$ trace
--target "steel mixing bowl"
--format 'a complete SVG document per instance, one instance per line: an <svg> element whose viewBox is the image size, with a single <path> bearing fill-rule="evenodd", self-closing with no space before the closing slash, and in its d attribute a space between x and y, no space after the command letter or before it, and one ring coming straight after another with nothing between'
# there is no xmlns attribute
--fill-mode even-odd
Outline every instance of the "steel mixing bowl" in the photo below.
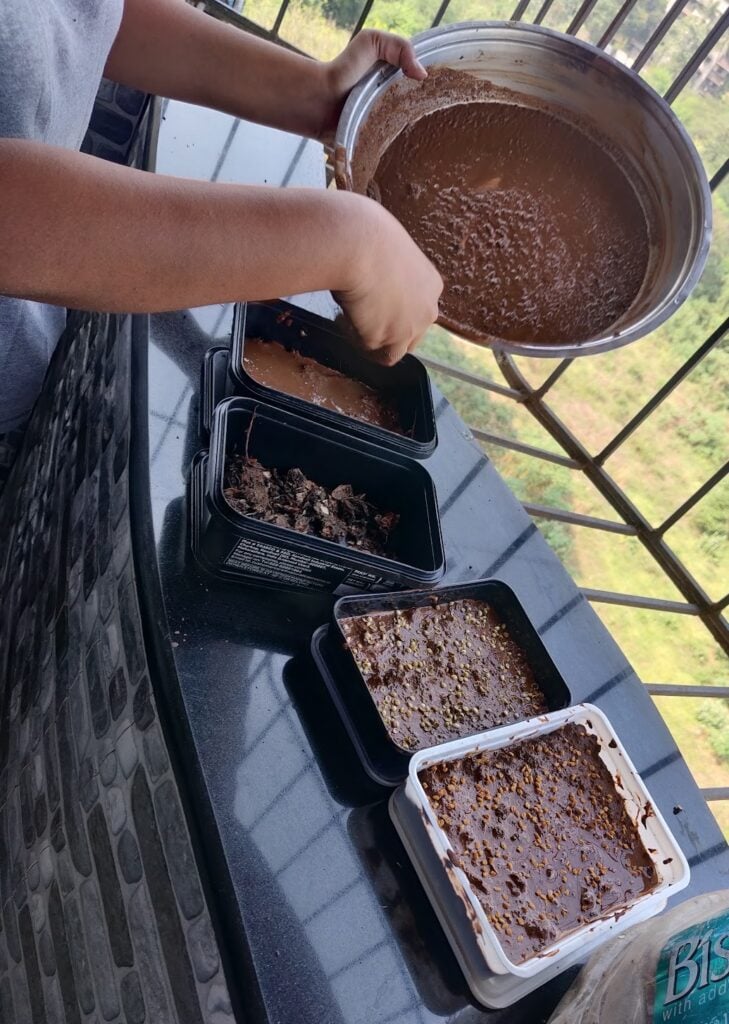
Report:
<svg viewBox="0 0 729 1024"><path fill-rule="evenodd" d="M638 295L623 315L598 336L582 341L567 339L558 343L518 342L492 338L489 343L523 355L571 357L603 351L627 344L653 331L678 308L698 281L707 258L711 235L711 196L704 167L689 136L667 103L637 75L602 51L575 38L538 26L505 22L470 22L439 27L414 37L415 50L422 64L444 66L464 71L521 94L544 101L594 127L620 155L623 169L642 198L649 224L653 224L649 267ZM403 77L401 72L380 64L358 84L348 98L339 121L335 142L335 174L338 187L352 190L352 160L361 131L382 93Z"/></svg>

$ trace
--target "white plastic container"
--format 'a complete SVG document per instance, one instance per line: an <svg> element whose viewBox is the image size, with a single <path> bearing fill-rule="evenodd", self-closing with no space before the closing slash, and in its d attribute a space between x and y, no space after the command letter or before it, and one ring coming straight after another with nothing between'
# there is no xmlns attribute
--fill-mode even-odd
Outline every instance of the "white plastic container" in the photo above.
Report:
<svg viewBox="0 0 729 1024"><path fill-rule="evenodd" d="M498 1007L509 1005L579 960L610 936L663 910L668 897L687 886L690 876L688 863L628 756L603 713L593 705L581 704L520 723L418 752L412 757L407 782L392 795L390 814L428 894L474 995L487 1006ZM467 755L504 747L555 731L569 723L581 725L600 742L600 758L607 767L654 866L656 886L649 892L563 937L517 965L509 959L458 860L446 833L438 826L437 817L420 782L419 772L431 765L460 759Z"/></svg>

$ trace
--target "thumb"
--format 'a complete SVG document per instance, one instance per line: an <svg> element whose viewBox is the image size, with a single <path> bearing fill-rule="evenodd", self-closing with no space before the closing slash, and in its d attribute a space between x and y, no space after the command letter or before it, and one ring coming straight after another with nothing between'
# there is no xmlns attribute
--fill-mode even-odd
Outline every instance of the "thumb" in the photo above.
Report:
<svg viewBox="0 0 729 1024"><path fill-rule="evenodd" d="M406 76L419 81L424 80L427 76L427 72L416 56L412 41L399 36L384 32L375 32L375 43L378 58L402 70Z"/></svg>
<svg viewBox="0 0 729 1024"><path fill-rule="evenodd" d="M427 75L427 71L417 59L412 43L408 39L378 30L366 29L359 32L334 62L352 83L357 81L378 61L383 61L402 70L406 76L418 80L423 80Z"/></svg>

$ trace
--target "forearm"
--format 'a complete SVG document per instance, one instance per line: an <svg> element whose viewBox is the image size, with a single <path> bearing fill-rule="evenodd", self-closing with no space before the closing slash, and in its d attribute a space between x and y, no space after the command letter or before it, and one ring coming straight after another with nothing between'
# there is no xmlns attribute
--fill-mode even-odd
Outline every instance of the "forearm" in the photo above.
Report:
<svg viewBox="0 0 729 1024"><path fill-rule="evenodd" d="M97 311L158 311L244 299L259 299L322 289L342 290L351 287L358 245L367 245L367 201L355 196L312 189L274 189L208 183L148 174L61 149L18 140L0 140L0 238L0 293Z"/></svg>
<svg viewBox="0 0 729 1024"><path fill-rule="evenodd" d="M180 0L125 0L124 14L120 30L107 62L106 74L115 80L148 92L216 108L239 117L314 137L321 133L323 110L327 102L326 65L296 54L217 21Z"/></svg>

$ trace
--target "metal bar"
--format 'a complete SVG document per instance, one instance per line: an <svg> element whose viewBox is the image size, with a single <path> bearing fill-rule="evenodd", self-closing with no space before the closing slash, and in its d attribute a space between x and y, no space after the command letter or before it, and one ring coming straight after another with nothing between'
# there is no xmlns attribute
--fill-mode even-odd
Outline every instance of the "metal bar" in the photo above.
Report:
<svg viewBox="0 0 729 1024"><path fill-rule="evenodd" d="M632 70L639 72L645 65L667 34L684 9L688 4L690 0L674 0L674 2L656 28L632 65Z"/></svg>
<svg viewBox="0 0 729 1024"><path fill-rule="evenodd" d="M715 787L711 788L700 789L705 800L710 801L721 801L729 799L729 787Z"/></svg>
<svg viewBox="0 0 729 1024"><path fill-rule="evenodd" d="M678 385L711 350L723 337L729 328L729 316L724 321L651 398L602 450L593 460L601 466L623 442Z"/></svg>
<svg viewBox="0 0 729 1024"><path fill-rule="evenodd" d="M310 140L304 137L300 139L295 152L290 162L280 185L281 188L287 187L290 183L292 177Z"/></svg>
<svg viewBox="0 0 729 1024"><path fill-rule="evenodd" d="M712 177L710 181L710 189L713 193L721 184L729 173L729 156Z"/></svg>
<svg viewBox="0 0 729 1024"><path fill-rule="evenodd" d="M520 0L509 20L517 22L521 20L529 5L530 0Z"/></svg>
<svg viewBox="0 0 729 1024"><path fill-rule="evenodd" d="M278 36L279 30L290 2L290 0L282 0L282 1L272 28L271 33L274 37Z"/></svg>
<svg viewBox="0 0 729 1024"><path fill-rule="evenodd" d="M699 605L657 598L651 598L646 596L625 594L588 588L580 588L583 595L590 601L614 605L640 608L650 610L680 614L693 615L699 614L700 610Z"/></svg>
<svg viewBox="0 0 729 1024"><path fill-rule="evenodd" d="M646 684L646 688L650 694L658 696L679 696L702 697L712 697L729 698L729 686L708 686L684 684Z"/></svg>
<svg viewBox="0 0 729 1024"><path fill-rule="evenodd" d="M656 532L660 534L664 534L674 526L679 520L729 473L729 461L721 467L690 497L677 509L657 528Z"/></svg>
<svg viewBox="0 0 729 1024"><path fill-rule="evenodd" d="M225 142L221 150L211 177L211 182L217 182L221 171L240 126L240 119L236 118L233 122Z"/></svg>
<svg viewBox="0 0 729 1024"><path fill-rule="evenodd" d="M271 41L272 31L233 10L220 0L204 0L203 8L206 13L217 20L232 24L260 38ZM291 51L306 56L310 56L297 47L277 37L276 43Z"/></svg>
<svg viewBox="0 0 729 1024"><path fill-rule="evenodd" d="M365 24L368 16L375 0L366 0L366 1L358 19L352 31L351 38L353 38L361 31Z"/></svg>
<svg viewBox="0 0 729 1024"><path fill-rule="evenodd" d="M595 517L557 508L526 502L522 502L524 508L530 515L551 520L597 529L617 534L635 536L637 532L635 528L625 523Z"/></svg>
<svg viewBox="0 0 729 1024"><path fill-rule="evenodd" d="M596 5L598 0L583 0L574 17L570 23L566 31L570 35L575 35L582 26Z"/></svg>
<svg viewBox="0 0 729 1024"><path fill-rule="evenodd" d="M729 7L727 9L707 35L678 75L664 95L664 99L670 104L674 101L719 40L729 25Z"/></svg>
<svg viewBox="0 0 729 1024"><path fill-rule="evenodd" d="M729 604L729 592L723 598L716 602L715 607L717 611L721 611L726 608Z"/></svg>
<svg viewBox="0 0 729 1024"><path fill-rule="evenodd" d="M561 361L553 372L546 379L531 395L540 398L557 382L572 363L573 358L566 358Z"/></svg>
<svg viewBox="0 0 729 1024"><path fill-rule="evenodd" d="M501 351L494 354L507 383L524 394L524 400L534 417L559 444L563 451L580 465L586 477L613 508L624 522L636 528L637 538L689 604L678 607L682 611L697 611L703 623L723 649L729 652L729 625L708 595L661 536L657 534L639 510L606 471L589 454L583 445L545 402L537 401L528 402L533 391L511 356ZM665 602L660 602L660 608L667 611Z"/></svg>
<svg viewBox="0 0 729 1024"><path fill-rule="evenodd" d="M519 391L477 375L453 367L430 357L419 356L420 361L427 367L446 376L475 386L518 401L522 401L522 396Z"/></svg>
<svg viewBox="0 0 729 1024"><path fill-rule="evenodd" d="M450 0L442 0L442 1L432 23L432 27L437 27L441 22L450 4Z"/></svg>
<svg viewBox="0 0 729 1024"><path fill-rule="evenodd" d="M535 25L540 25L547 14L553 3L553 0L544 0L542 5L538 12L534 22Z"/></svg>
<svg viewBox="0 0 729 1024"><path fill-rule="evenodd" d="M610 43L630 13L636 5L637 0L625 0L597 43L598 48L605 49Z"/></svg>
<svg viewBox="0 0 729 1024"><path fill-rule="evenodd" d="M576 461L565 456L547 451L521 442L490 433L467 424L468 428L476 439L482 441L490 443L556 464L570 469L580 468Z"/></svg>

